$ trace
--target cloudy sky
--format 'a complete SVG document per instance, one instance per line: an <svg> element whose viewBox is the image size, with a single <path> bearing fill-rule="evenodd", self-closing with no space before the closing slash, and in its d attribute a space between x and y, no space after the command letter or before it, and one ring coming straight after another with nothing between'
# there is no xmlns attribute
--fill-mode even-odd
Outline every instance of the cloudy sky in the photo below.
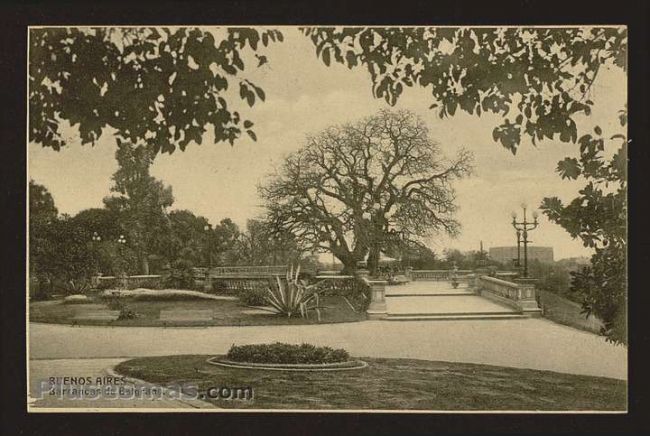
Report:
<svg viewBox="0 0 650 436"><path fill-rule="evenodd" d="M258 142L243 137L232 146L223 143L215 144L207 134L201 146L190 144L186 151L157 157L152 169L153 175L172 186L175 199L174 209L189 209L215 223L228 216L243 227L247 219L262 213L256 187L289 153L301 147L306 134L318 131L328 126L362 118L388 106L384 101L372 98L369 74L361 69L350 70L340 65L326 66L316 58L312 43L293 28L284 28L285 41L266 50L269 63L250 76L266 91L266 101L241 112L254 121ZM584 183L563 181L555 172L557 162L567 156L577 156L577 146L549 141L534 146L525 140L515 156L493 141L491 133L498 119L486 116L479 118L459 113L453 118L441 120L434 111L428 109L432 102L424 89L407 89L395 107L413 110L427 122L431 136L446 154L452 155L462 146L475 154L475 175L456 184L462 234L453 241L443 235L431 238L429 244L436 252L448 247L470 250L478 249L481 239L485 246L513 245L515 237L510 222L510 213L525 202L531 209L537 207L544 196L558 196L566 201L572 199ZM60 212L71 214L90 207L102 207L102 198L110 194L110 177L116 168L114 138L105 134L95 146L81 146L72 129L67 134L72 141L66 149L57 152L29 143L29 177L49 188ZM588 129L599 123L606 135L617 131L617 112L626 103L626 76L619 70L602 70L589 97L596 103L592 116L578 121L579 128ZM542 217L540 227L530 235L534 245L554 246L556 259L590 254L579 241L572 240L563 229Z"/></svg>

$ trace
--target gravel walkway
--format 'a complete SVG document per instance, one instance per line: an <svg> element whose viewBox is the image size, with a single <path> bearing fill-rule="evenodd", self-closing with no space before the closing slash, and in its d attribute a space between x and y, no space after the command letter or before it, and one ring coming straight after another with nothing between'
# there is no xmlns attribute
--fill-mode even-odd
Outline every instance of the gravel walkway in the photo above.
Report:
<svg viewBox="0 0 650 436"><path fill-rule="evenodd" d="M354 356L406 358L477 363L627 379L627 348L607 343L604 338L543 319L513 319L509 320L466 320L393 322L373 321L320 325L180 328L136 327L74 327L63 325L31 323L30 328L30 359L111 358L179 354L224 354L232 344L260 343L278 341L294 343L304 342L345 348Z"/></svg>

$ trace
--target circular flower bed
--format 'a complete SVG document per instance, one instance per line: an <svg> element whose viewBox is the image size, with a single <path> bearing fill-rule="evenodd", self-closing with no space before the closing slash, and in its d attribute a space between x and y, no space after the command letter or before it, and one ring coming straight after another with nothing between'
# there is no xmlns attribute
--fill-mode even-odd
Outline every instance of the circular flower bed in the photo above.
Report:
<svg viewBox="0 0 650 436"><path fill-rule="evenodd" d="M353 369L358 369L368 366L365 362L350 359L349 353L342 349L335 349L328 347L319 347L309 344L294 345L276 342L272 344L259 344L238 346L233 345L226 356L207 359L209 363L221 366L235 368L305 371L319 371Z"/></svg>

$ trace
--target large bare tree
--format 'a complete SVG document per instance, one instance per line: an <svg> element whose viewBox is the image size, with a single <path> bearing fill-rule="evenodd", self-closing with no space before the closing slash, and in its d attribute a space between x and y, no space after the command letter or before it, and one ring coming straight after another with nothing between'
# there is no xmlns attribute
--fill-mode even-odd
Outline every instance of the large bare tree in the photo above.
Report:
<svg viewBox="0 0 650 436"><path fill-rule="evenodd" d="M396 235L407 233L416 237L425 237L441 230L452 235L458 233L459 225L453 216L457 208L452 181L470 174L472 156L468 151L460 150L454 159L446 159L435 142L430 139L428 130L423 120L411 112L383 110L376 115L351 124L331 127L316 135L308 137L305 147L287 157L283 165L259 191L267 204L270 220L278 230L291 231L310 249L332 252L344 265L346 270L353 270L359 261L367 257L370 270L376 270L379 254Z"/></svg>

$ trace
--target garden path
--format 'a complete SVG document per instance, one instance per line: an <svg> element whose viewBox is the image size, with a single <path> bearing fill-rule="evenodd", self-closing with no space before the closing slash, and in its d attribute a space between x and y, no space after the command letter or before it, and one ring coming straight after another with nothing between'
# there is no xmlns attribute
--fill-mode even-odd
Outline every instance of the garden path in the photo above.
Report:
<svg viewBox="0 0 650 436"><path fill-rule="evenodd" d="M232 344L241 344L270 342L309 343L344 348L355 356L404 358L475 363L627 379L627 348L606 342L603 337L552 322L542 318L529 319L417 321L400 322L372 321L333 324L290 326L245 326L160 328L156 327L74 327L65 325L30 323L30 359L112 358L177 354L224 354Z"/></svg>

